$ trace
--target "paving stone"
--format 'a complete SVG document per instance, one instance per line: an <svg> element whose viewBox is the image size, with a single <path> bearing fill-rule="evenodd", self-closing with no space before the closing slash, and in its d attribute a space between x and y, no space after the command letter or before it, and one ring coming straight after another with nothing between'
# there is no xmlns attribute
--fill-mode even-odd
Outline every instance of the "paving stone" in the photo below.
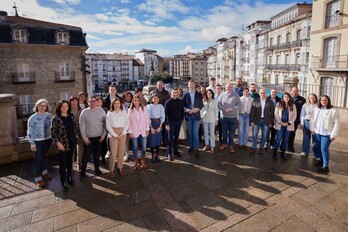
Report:
<svg viewBox="0 0 348 232"><path fill-rule="evenodd" d="M17 228L18 229L11 231L14 232L49 232L53 231L54 219L55 218L50 218L45 220L44 220L31 224L27 225L23 227Z"/></svg>
<svg viewBox="0 0 348 232"><path fill-rule="evenodd" d="M348 210L347 210L343 212L332 219L331 222L344 231L348 231Z"/></svg>
<svg viewBox="0 0 348 232"><path fill-rule="evenodd" d="M266 213L267 212L278 218L280 220L284 222L288 220L289 218L293 216L293 213L289 211L288 211L286 207L282 205L276 204L266 209Z"/></svg>
<svg viewBox="0 0 348 232"><path fill-rule="evenodd" d="M53 217L59 215L63 214L70 211L76 210L76 204L74 201L70 200L66 200L64 201L58 202L55 204L42 208L38 209L34 211L32 220L33 222L40 221L44 219Z"/></svg>
<svg viewBox="0 0 348 232"><path fill-rule="evenodd" d="M224 198L219 197L216 193L212 192L208 192L208 193L202 195L195 198L191 198L191 199L187 201L187 204L191 206L192 210L195 211L200 209L203 207L205 207L213 205L222 200Z"/></svg>
<svg viewBox="0 0 348 232"><path fill-rule="evenodd" d="M254 216L249 218L226 230L225 231L237 232L238 231L244 232L245 231L268 231L272 229L281 224L281 221L272 215L264 211L259 213Z"/></svg>
<svg viewBox="0 0 348 232"><path fill-rule="evenodd" d="M80 223L77 225L78 231L89 232L99 231L103 231L121 224L122 223L119 215L118 212L113 212L111 213L103 216L99 216L90 220L85 221Z"/></svg>
<svg viewBox="0 0 348 232"><path fill-rule="evenodd" d="M87 210L83 209L77 209L79 210L72 211L55 217L54 228L54 230L58 230L63 228L68 227L72 225L77 224L84 221L91 219L97 216L96 214Z"/></svg>
<svg viewBox="0 0 348 232"><path fill-rule="evenodd" d="M77 225L73 225L59 230L55 230L55 232L77 232L78 230L77 229Z"/></svg>
<svg viewBox="0 0 348 232"><path fill-rule="evenodd" d="M140 218L147 215L152 213L158 211L158 209L152 200L148 200L134 205L129 207L118 210L121 217L122 221L131 221L135 219Z"/></svg>
<svg viewBox="0 0 348 232"><path fill-rule="evenodd" d="M10 206L7 206L0 208L0 219L6 218L9 217L13 208L13 205L8 205Z"/></svg>
<svg viewBox="0 0 348 232"><path fill-rule="evenodd" d="M31 211L13 216L0 220L0 231L8 231L16 229L30 224L32 216L33 211Z"/></svg>
<svg viewBox="0 0 348 232"><path fill-rule="evenodd" d="M144 222L141 218L131 221L127 222L129 223L124 223L118 226L111 228L107 230L104 231L106 232L116 232L133 231L141 232L144 231L148 231L148 230Z"/></svg>
<svg viewBox="0 0 348 232"><path fill-rule="evenodd" d="M151 198L148 192L144 189L143 189L139 191L137 191L131 194L132 197L135 203L137 203L148 200Z"/></svg>
<svg viewBox="0 0 348 232"><path fill-rule="evenodd" d="M22 202L15 205L14 206L13 210L11 215L16 215L25 212L37 209L50 205L54 204L56 199L55 200L55 196L52 194L47 196L46 196L32 199L27 201Z"/></svg>
<svg viewBox="0 0 348 232"><path fill-rule="evenodd" d="M304 232L302 231L310 232L314 232L315 230L310 226L298 218L294 216L292 217L284 223L275 228L276 229L270 230L273 232Z"/></svg>
<svg viewBox="0 0 348 232"><path fill-rule="evenodd" d="M153 231L157 230L155 231L159 230L169 227L169 226L166 221L162 214L160 212L156 212L151 214L150 214L144 217L143 218L144 221L148 229Z"/></svg>
<svg viewBox="0 0 348 232"><path fill-rule="evenodd" d="M123 208L125 208L134 205L134 202L131 196L129 195L121 195L117 196L109 197L105 199L101 199L97 205L96 204L98 214L101 215L103 215L111 213Z"/></svg>
<svg viewBox="0 0 348 232"><path fill-rule="evenodd" d="M320 201L316 204L316 208L318 209L330 218L330 219L335 217L341 213L347 210L348 210L348 194L346 194L340 191L337 191L326 198Z"/></svg>

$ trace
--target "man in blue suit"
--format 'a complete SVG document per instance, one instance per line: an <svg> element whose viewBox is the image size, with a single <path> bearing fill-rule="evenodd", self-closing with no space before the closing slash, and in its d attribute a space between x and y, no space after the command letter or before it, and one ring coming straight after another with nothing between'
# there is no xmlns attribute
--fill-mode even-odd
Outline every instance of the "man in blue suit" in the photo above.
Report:
<svg viewBox="0 0 348 232"><path fill-rule="evenodd" d="M190 147L189 152L194 152L195 157L199 159L199 137L198 135L199 131L200 119L201 119L200 115L200 111L203 107L203 99L202 94L197 91L195 87L195 84L193 80L189 80L188 83L188 92L185 93L183 98L185 115L185 120L187 121L188 131L188 137L189 145Z"/></svg>

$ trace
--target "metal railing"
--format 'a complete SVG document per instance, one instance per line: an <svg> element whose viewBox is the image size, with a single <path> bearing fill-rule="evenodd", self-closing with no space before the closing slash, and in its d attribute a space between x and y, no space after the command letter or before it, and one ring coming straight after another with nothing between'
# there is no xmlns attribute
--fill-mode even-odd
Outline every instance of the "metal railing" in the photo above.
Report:
<svg viewBox="0 0 348 232"><path fill-rule="evenodd" d="M35 72L25 72L17 73L19 72L16 72L12 73L12 82L13 84L28 83L35 83Z"/></svg>
<svg viewBox="0 0 348 232"><path fill-rule="evenodd" d="M27 122L29 117L34 113L33 108L35 104L24 104L20 105L16 105L17 123L18 133L19 137L26 137L27 133Z"/></svg>
<svg viewBox="0 0 348 232"><path fill-rule="evenodd" d="M55 74L55 81L58 82L68 82L75 81L75 73L74 71L70 71L68 74L70 75L63 75L63 77L59 71L56 71Z"/></svg>
<svg viewBox="0 0 348 232"><path fill-rule="evenodd" d="M346 55L326 56L313 56L312 64L312 68L317 69L321 69L319 68L326 69L348 69L348 56L346 53Z"/></svg>
<svg viewBox="0 0 348 232"><path fill-rule="evenodd" d="M307 99L307 98L310 93L314 93L318 95L319 96L323 95L327 95L331 98L332 104L333 105L337 107L348 108L348 89L344 86L333 86L323 85L309 84L297 83L299 84L295 84L299 89L299 94ZM294 85L286 84L277 84L259 83L258 86L261 87L265 88L267 90L276 89L280 94L281 95L285 92L291 92L291 90Z"/></svg>

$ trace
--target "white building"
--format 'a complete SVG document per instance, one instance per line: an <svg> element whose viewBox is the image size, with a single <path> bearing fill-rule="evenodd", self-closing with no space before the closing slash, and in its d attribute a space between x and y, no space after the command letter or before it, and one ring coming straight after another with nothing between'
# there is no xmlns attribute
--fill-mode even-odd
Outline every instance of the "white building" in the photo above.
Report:
<svg viewBox="0 0 348 232"><path fill-rule="evenodd" d="M137 52L136 51L135 57L141 61L144 65L144 74L146 77L149 76L150 70L152 65L153 65L155 73L159 73L163 72L163 58L157 55L157 51L149 49L145 49L145 48Z"/></svg>

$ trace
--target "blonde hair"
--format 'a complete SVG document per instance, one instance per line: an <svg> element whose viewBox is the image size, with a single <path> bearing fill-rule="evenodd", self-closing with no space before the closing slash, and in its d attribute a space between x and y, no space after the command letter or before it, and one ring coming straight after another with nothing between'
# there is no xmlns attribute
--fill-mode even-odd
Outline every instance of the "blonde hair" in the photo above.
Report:
<svg viewBox="0 0 348 232"><path fill-rule="evenodd" d="M35 104L33 108L34 113L35 112L38 112L38 105L42 103L46 103L47 107L46 108L46 112L50 111L49 102L45 99L39 99Z"/></svg>

